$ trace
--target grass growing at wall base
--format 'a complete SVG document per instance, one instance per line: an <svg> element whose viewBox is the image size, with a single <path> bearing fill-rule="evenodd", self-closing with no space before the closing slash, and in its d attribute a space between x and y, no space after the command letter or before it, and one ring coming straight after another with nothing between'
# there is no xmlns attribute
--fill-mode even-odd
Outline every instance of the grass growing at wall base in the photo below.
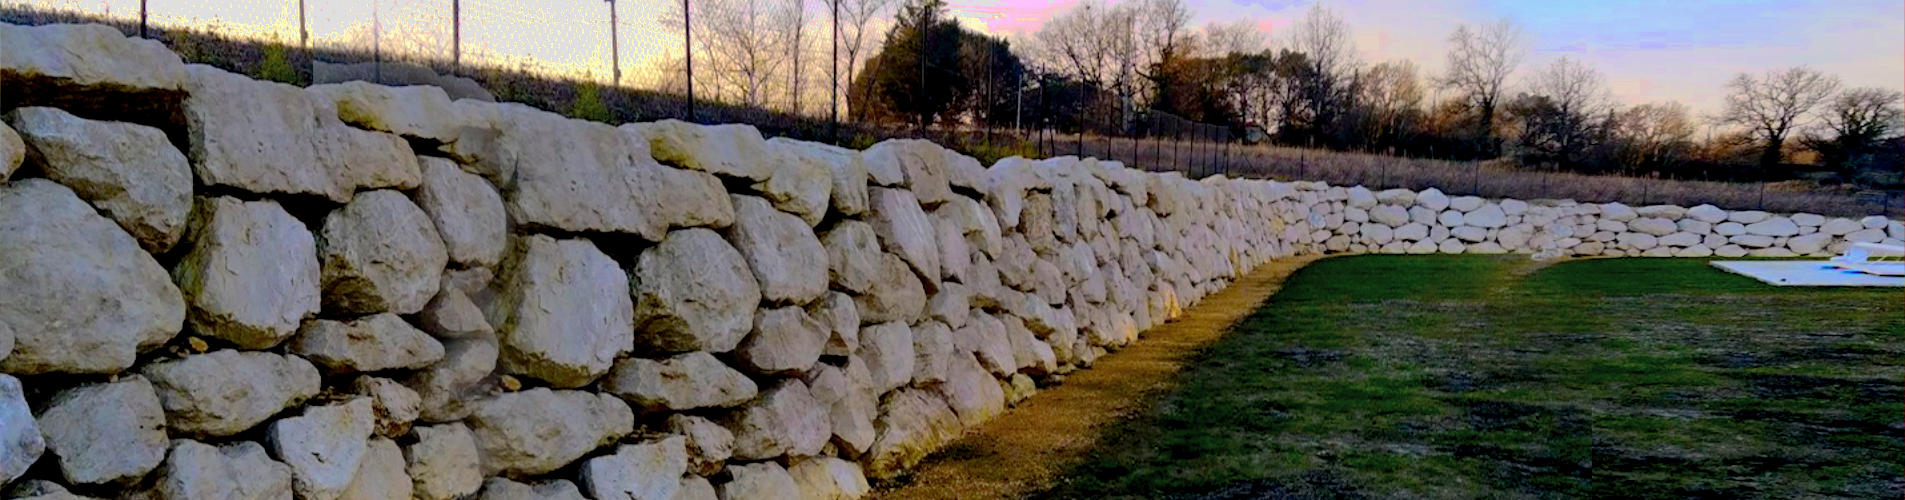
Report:
<svg viewBox="0 0 1905 500"><path fill-rule="evenodd" d="M1905 297L1895 290L1774 288L1711 269L1702 261L1675 259L1590 260L1543 267L1520 256L1369 256L1324 260L1300 271L1278 295L1209 350L1179 381L1179 389L1138 418L1107 430L1095 458L1076 469L1067 483L1040 496L1055 498L1173 498L1396 497L1460 498L1581 497L1901 497L1905 488Z"/></svg>

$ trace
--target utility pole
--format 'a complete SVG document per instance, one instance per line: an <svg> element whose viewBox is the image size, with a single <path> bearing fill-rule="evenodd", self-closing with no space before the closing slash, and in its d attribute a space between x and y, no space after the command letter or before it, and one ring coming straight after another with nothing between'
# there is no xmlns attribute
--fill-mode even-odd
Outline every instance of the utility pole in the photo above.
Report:
<svg viewBox="0 0 1905 500"><path fill-rule="evenodd" d="M612 77L614 84L619 86L619 79L621 75L619 67L619 40L617 34L617 18L615 4L615 0L605 0L609 7L611 35L612 57Z"/></svg>
<svg viewBox="0 0 1905 500"><path fill-rule="evenodd" d="M453 46L453 73L460 71L460 0L452 0Z"/></svg>
<svg viewBox="0 0 1905 500"><path fill-rule="evenodd" d="M695 104L693 75L692 38L692 20L690 8L690 0L682 0L684 19L684 55L686 67L687 111L686 121L695 122Z"/></svg>

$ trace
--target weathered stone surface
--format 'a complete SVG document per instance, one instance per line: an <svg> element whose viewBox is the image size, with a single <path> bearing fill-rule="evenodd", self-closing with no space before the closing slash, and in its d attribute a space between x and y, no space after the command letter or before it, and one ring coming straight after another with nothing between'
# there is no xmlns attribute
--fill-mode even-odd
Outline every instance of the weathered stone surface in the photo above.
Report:
<svg viewBox="0 0 1905 500"><path fill-rule="evenodd" d="M1861 230L1863 226L1857 221L1844 218L1835 218L1825 223L1821 228L1821 232L1835 236L1840 236Z"/></svg>
<svg viewBox="0 0 1905 500"><path fill-rule="evenodd" d="M435 426L420 426L413 429L417 440L403 450L405 468L411 478L415 497L424 500L453 500L474 494L482 487L483 477L480 453L468 428L459 422Z"/></svg>
<svg viewBox="0 0 1905 500"><path fill-rule="evenodd" d="M570 119L538 110L507 105L497 123L506 156L496 163L509 164L515 175L491 180L506 187L504 197L512 222L518 226L550 228L573 232L602 232L632 234L649 241L660 241L670 228L699 226L724 227L733 221L733 212L719 179L710 174L666 167L649 157L646 144L607 125Z"/></svg>
<svg viewBox="0 0 1905 500"><path fill-rule="evenodd" d="M1440 212L1448 208L1450 201L1449 197L1436 188L1430 188L1420 192L1416 197L1416 201L1417 205L1433 211Z"/></svg>
<svg viewBox="0 0 1905 500"><path fill-rule="evenodd" d="M578 480L581 488L590 498L598 500L634 500L671 498L679 487L682 475L687 471L688 457L686 446L687 439L679 435L636 444L625 444L617 447L614 454L593 458L581 464Z"/></svg>
<svg viewBox="0 0 1905 500"><path fill-rule="evenodd" d="M1761 211L1736 211L1728 213L1728 221L1744 224L1752 224L1764 221L1771 217L1771 214Z"/></svg>
<svg viewBox="0 0 1905 500"><path fill-rule="evenodd" d="M669 119L655 122L624 125L624 129L636 132L645 138L655 160L668 164L719 175L759 181L767 178L773 171L769 160L771 152L766 142L753 126L738 124L702 125Z"/></svg>
<svg viewBox="0 0 1905 500"><path fill-rule="evenodd" d="M25 152L25 144L16 132L4 122L0 120L0 182L5 182L10 176L22 163Z"/></svg>
<svg viewBox="0 0 1905 500"><path fill-rule="evenodd" d="M689 410L698 408L735 406L753 399L757 392L757 385L742 373L730 368L707 352L690 352L670 358L657 360L638 358L626 358L618 361L603 384L603 390L620 397L644 411Z"/></svg>
<svg viewBox="0 0 1905 500"><path fill-rule="evenodd" d="M937 389L958 417L963 427L972 427L1003 413L1006 405L1005 394L995 378L969 353L956 353L949 362L946 382Z"/></svg>
<svg viewBox="0 0 1905 500"><path fill-rule="evenodd" d="M1833 240L1833 236L1825 233L1814 233L1808 235L1798 236L1793 238L1788 241L1788 247L1794 252L1798 254L1804 255L1817 253L1823 251Z"/></svg>
<svg viewBox="0 0 1905 500"><path fill-rule="evenodd" d="M420 416L422 403L420 394L392 379L368 376L359 376L350 384L350 393L371 399L373 406L373 419L377 435L392 438L400 437L409 433L411 424Z"/></svg>
<svg viewBox="0 0 1905 500"><path fill-rule="evenodd" d="M703 417L681 414L669 415L664 426L667 432L684 437L688 471L701 475L711 475L719 471L724 462L732 456L734 441L733 433L716 422Z"/></svg>
<svg viewBox="0 0 1905 500"><path fill-rule="evenodd" d="M924 287L918 276L911 271L900 257L891 254L881 253L877 277L873 280L865 293L854 298L863 323L876 323L894 321L909 323L923 316L927 300Z"/></svg>
<svg viewBox="0 0 1905 500"><path fill-rule="evenodd" d="M1704 204L1687 209L1687 216L1699 221L1711 224L1715 224L1727 221L1727 212L1712 205Z"/></svg>
<svg viewBox="0 0 1905 500"><path fill-rule="evenodd" d="M839 292L830 292L826 298L808 308L809 313L827 327L829 334L822 351L823 355L834 356L849 356L858 350L858 336L861 320L857 307L850 296Z"/></svg>
<svg viewBox="0 0 1905 500"><path fill-rule="evenodd" d="M756 310L753 331L735 351L735 357L741 367L757 374L769 375L782 374L797 374L810 368L819 358L831 335L829 327L817 320L800 307L785 307Z"/></svg>
<svg viewBox="0 0 1905 500"><path fill-rule="evenodd" d="M10 500L95 500L97 498L73 494L63 486L55 482L43 480L27 480L15 485L4 493Z"/></svg>
<svg viewBox="0 0 1905 500"><path fill-rule="evenodd" d="M38 417L46 448L55 456L63 477L70 483L89 484L135 482L160 464L165 457L169 444L164 430L165 416L152 385L143 378L135 375L113 382L79 386L54 395L44 406Z"/></svg>
<svg viewBox="0 0 1905 500"><path fill-rule="evenodd" d="M257 81L212 67L194 64L186 66L186 98L184 107L188 137L188 152L198 181L204 185L227 187L253 193L324 197L337 203L350 200L353 191L333 177L344 170L331 171L321 158L317 142L322 124L314 95L291 85Z"/></svg>
<svg viewBox="0 0 1905 500"><path fill-rule="evenodd" d="M503 266L501 295L488 310L489 323L495 326L501 340L500 366L504 371L536 378L559 388L580 387L607 372L616 357L631 350L634 337L633 308L628 278L616 263L587 240L560 240L536 234L519 240L520 256Z"/></svg>
<svg viewBox="0 0 1905 500"><path fill-rule="evenodd" d="M1486 202L1482 198L1471 196L1458 196L1450 199L1449 208L1455 210L1463 212L1469 212L1479 209Z"/></svg>
<svg viewBox="0 0 1905 500"><path fill-rule="evenodd" d="M859 357L866 362L867 369L871 377L870 382L875 393L884 393L905 385L911 380L915 371L916 356L912 330L903 323L887 322L864 327L860 333Z"/></svg>
<svg viewBox="0 0 1905 500"><path fill-rule="evenodd" d="M717 487L720 500L768 499L792 499L799 498L800 490L792 477L778 464L771 462L746 464L731 464L726 469L726 473L731 477L730 481Z"/></svg>
<svg viewBox="0 0 1905 500"><path fill-rule="evenodd" d="M445 340L443 360L406 378L404 384L416 391L422 400L419 418L431 422L447 422L463 419L469 413L468 402L477 396L476 391L480 383L494 370L499 354L496 342L489 338Z"/></svg>
<svg viewBox="0 0 1905 500"><path fill-rule="evenodd" d="M413 484L405 469L404 453L397 444L388 438L376 437L369 440L366 451L352 480L338 498L342 500L408 500L413 498Z"/></svg>
<svg viewBox="0 0 1905 500"><path fill-rule="evenodd" d="M125 36L116 29L100 25L55 24L42 26L0 26L0 46L12 48L0 60L0 79L34 82L74 94L122 94L150 96L176 93L183 86L184 70L180 58L157 41ZM118 106L135 105L129 102L111 102Z"/></svg>
<svg viewBox="0 0 1905 500"><path fill-rule="evenodd" d="M828 280L828 253L808 225L798 217L775 209L760 197L735 195L731 198L736 210L736 222L726 230L725 235L747 262L760 287L762 299L770 302L788 304L803 304L813 301L826 291Z"/></svg>
<svg viewBox="0 0 1905 500"><path fill-rule="evenodd" d="M923 210L918 200L908 191L883 188L871 188L872 214L869 220L885 249L901 257L921 278L931 283L936 283L940 275L939 252L935 242L933 225Z"/></svg>
<svg viewBox="0 0 1905 500"><path fill-rule="evenodd" d="M915 355L914 369L911 375L912 383L921 387L946 381L948 367L956 350L950 329L945 325L936 321L926 321L912 329L913 351Z"/></svg>
<svg viewBox="0 0 1905 500"><path fill-rule="evenodd" d="M288 350L307 359L327 373L333 374L401 369L418 369L431 365L443 357L443 348L437 340L412 326L394 313L383 313L349 321L317 320L309 322L288 345Z"/></svg>
<svg viewBox="0 0 1905 500"><path fill-rule="evenodd" d="M679 488L669 500L720 500L719 494L711 482L700 476L691 475L681 479Z"/></svg>
<svg viewBox="0 0 1905 500"><path fill-rule="evenodd" d="M790 139L782 137L768 139L769 160L774 162L773 171L766 180L756 183L753 187L770 201L776 209L797 215L811 227L820 223L827 212L835 182L834 165L842 160L843 155L827 150L833 146Z"/></svg>
<svg viewBox="0 0 1905 500"><path fill-rule="evenodd" d="M865 293L873 282L880 278L881 251L878 238L869 224L855 220L842 220L821 237L830 262L829 274L832 285L851 292Z"/></svg>
<svg viewBox="0 0 1905 500"><path fill-rule="evenodd" d="M443 242L427 214L399 192L384 190L360 194L355 200L327 216L319 238L318 250L322 268L322 283L325 307L341 312L360 314L387 312L410 314L417 312L436 294L447 256Z"/></svg>
<svg viewBox="0 0 1905 500"><path fill-rule="evenodd" d="M171 271L189 306L186 319L193 333L224 340L246 349L269 348L294 334L304 319L314 316L320 309L320 270L315 241L304 225L271 200L247 202L227 197L197 199L192 228L182 244L190 249Z"/></svg>
<svg viewBox="0 0 1905 500"><path fill-rule="evenodd" d="M170 500L205 499L232 500L274 500L291 498L293 494L293 481L290 467L269 457L264 447L255 442L245 441L215 447L194 441L181 439L173 442L154 492L159 499Z"/></svg>
<svg viewBox="0 0 1905 500"><path fill-rule="evenodd" d="M374 430L372 402L364 398L357 398L343 404L307 407L301 416L283 418L272 423L266 433L267 447L291 469L294 489L300 498L321 499L338 499L353 480L369 448L368 439Z"/></svg>
<svg viewBox="0 0 1905 500"><path fill-rule="evenodd" d="M352 192L362 189L388 189L411 190L420 184L421 176L416 157L406 141L395 135L357 129L342 124L331 118L334 112L328 108L328 103L319 103L318 115L321 123L313 139L319 160L326 168L341 195L338 201L349 201Z"/></svg>
<svg viewBox="0 0 1905 500"><path fill-rule="evenodd" d="M26 472L40 457L48 446L24 398L24 390L18 379L0 373L0 484L8 483Z"/></svg>
<svg viewBox="0 0 1905 500"><path fill-rule="evenodd" d="M69 187L135 238L146 251L159 254L169 249L182 236L191 207L192 173L184 155L171 145L159 129L127 123L86 120L56 108L30 107L16 109L6 116L26 144L34 148L41 170L48 178Z"/></svg>
<svg viewBox="0 0 1905 500"><path fill-rule="evenodd" d="M633 273L634 317L640 333L634 342L647 349L662 352L704 351L727 352L740 343L752 327L752 312L761 300L760 288L742 255L712 230L688 229L672 233L658 245L645 251L639 256Z"/></svg>
<svg viewBox="0 0 1905 500"><path fill-rule="evenodd" d="M441 286L437 294L417 316L418 326L435 337L446 339L485 337L493 333L483 311L469 297L465 292L449 284L450 279L445 278L445 285Z"/></svg>
<svg viewBox="0 0 1905 500"><path fill-rule="evenodd" d="M880 406L880 416L876 422L878 436L861 462L868 477L878 479L891 478L899 472L916 464L929 453L957 436L960 429L959 419L947 404L931 392L915 389L900 390L886 397Z"/></svg>
<svg viewBox="0 0 1905 500"><path fill-rule="evenodd" d="M893 171L904 179L898 185L906 188L917 197L918 203L928 206L936 206L951 199L953 194L948 183L946 157L948 153L943 147L926 140L910 139L891 139L871 146L862 153L863 162L881 185L892 186Z"/></svg>
<svg viewBox="0 0 1905 500"><path fill-rule="evenodd" d="M158 346L178 332L185 313L182 295L159 264L125 233L64 187L46 180L24 179L0 186L0 264L0 320L13 334L12 352L0 362L0 370L15 374L68 373L115 373L131 366L138 352Z"/></svg>
<svg viewBox="0 0 1905 500"><path fill-rule="evenodd" d="M1671 220L1660 218L1643 217L1627 222L1628 229L1634 231L1654 236L1664 236L1676 232L1678 229L1677 225Z"/></svg>
<svg viewBox="0 0 1905 500"><path fill-rule="evenodd" d="M1748 224L1746 228L1747 233L1751 234L1776 237L1785 237L1799 234L1799 227L1789 217L1772 217L1761 221Z"/></svg>
<svg viewBox="0 0 1905 500"><path fill-rule="evenodd" d="M1381 205L1369 210L1369 220L1393 227L1400 227L1410 221L1407 211L1402 207L1394 205Z"/></svg>
<svg viewBox="0 0 1905 500"><path fill-rule="evenodd" d="M442 88L430 85L386 86L360 81L350 81L345 83L313 85L306 90L316 95L321 102L328 102L342 122L361 128L380 131L442 143L455 141L459 132L457 123L451 118L457 115L449 97Z"/></svg>
<svg viewBox="0 0 1905 500"><path fill-rule="evenodd" d="M828 412L813 396L805 383L795 379L786 379L763 391L759 399L725 417L722 422L734 435L733 458L740 460L764 460L786 455L798 456L818 454L831 434Z"/></svg>
<svg viewBox="0 0 1905 500"><path fill-rule="evenodd" d="M168 428L173 434L199 437L231 435L249 429L288 407L296 405L317 394L320 388L320 377L316 368L301 358L268 353L220 350L146 365L138 371L153 384L166 414Z"/></svg>
<svg viewBox="0 0 1905 500"><path fill-rule="evenodd" d="M794 460L787 470L794 479L800 491L800 500L855 500L867 495L871 490L858 464L833 457L817 457Z"/></svg>
<svg viewBox="0 0 1905 500"><path fill-rule="evenodd" d="M1017 371L1018 367L1015 360L1011 341L1007 336L1005 325L993 315L979 313L974 315L968 325L963 331L956 329L954 337L960 350L974 353L978 362L994 375L1005 376Z"/></svg>
<svg viewBox="0 0 1905 500"><path fill-rule="evenodd" d="M491 478L486 480L478 500L587 500L573 483L566 480L550 480L531 485L518 482L503 478Z"/></svg>
<svg viewBox="0 0 1905 500"><path fill-rule="evenodd" d="M833 436L832 442L846 457L857 457L869 447L876 436L874 420L877 416L878 394L873 386L872 377L864 361L856 357L848 357L848 362L840 368L842 387L828 388L826 381L810 376L810 387L814 387L817 397L832 392L838 398L828 403Z"/></svg>
<svg viewBox="0 0 1905 500"><path fill-rule="evenodd" d="M633 431L633 414L627 405L613 396L576 391L554 391L537 388L519 392L502 394L473 404L471 414L466 421L482 454L486 475L500 474L516 477L548 473L576 460L601 445L614 441Z"/></svg>
<svg viewBox="0 0 1905 500"><path fill-rule="evenodd" d="M449 261L468 266L491 266L500 261L507 248L507 217L501 195L486 181L479 176L466 172L447 159L419 156L423 182L415 194L417 204L433 223L444 244Z"/></svg>

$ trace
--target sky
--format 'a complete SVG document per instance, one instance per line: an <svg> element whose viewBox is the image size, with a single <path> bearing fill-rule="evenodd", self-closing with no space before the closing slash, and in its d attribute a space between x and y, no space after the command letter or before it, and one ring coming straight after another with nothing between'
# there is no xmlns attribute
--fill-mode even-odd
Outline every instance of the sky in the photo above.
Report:
<svg viewBox="0 0 1905 500"><path fill-rule="evenodd" d="M1724 103L1725 83L1735 75L1805 65L1842 78L1846 85L1905 89L1905 2L1889 0L1187 0L1196 27L1212 21L1249 20L1273 40L1286 36L1290 26L1319 1L1350 24L1362 62L1413 59L1428 75L1442 71L1448 34L1458 26L1508 19L1522 27L1528 49L1517 80L1562 56L1576 58L1604 74L1614 99L1625 104L1678 100L1704 116L1716 113ZM606 3L598 0L462 0L465 54L489 54L506 61L532 60L558 71L608 77L610 56ZM449 0L306 0L309 27L317 44L367 43L374 17L384 47L448 54ZM295 39L298 0L147 0L155 23L166 24L221 24L225 29ZM665 78L658 61L680 55L681 39L657 20L676 0L618 0L622 69L631 81ZM946 0L953 15L974 30L1011 37L1028 36L1045 20L1081 0ZM122 16L137 16L138 0L0 0L4 3L45 5ZM819 23L825 1L806 0Z"/></svg>

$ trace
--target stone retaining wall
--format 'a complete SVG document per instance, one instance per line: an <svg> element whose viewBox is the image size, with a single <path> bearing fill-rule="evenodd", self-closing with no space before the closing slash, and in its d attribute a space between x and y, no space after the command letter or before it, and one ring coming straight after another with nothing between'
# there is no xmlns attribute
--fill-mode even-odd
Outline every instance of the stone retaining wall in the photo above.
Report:
<svg viewBox="0 0 1905 500"><path fill-rule="evenodd" d="M990 167L926 141L886 141L863 151L761 136L752 127L664 122L603 126L517 105L450 99L439 89L346 83L299 89L182 63L151 41L126 39L107 27L0 27L0 74L70 91L58 100L36 91L0 106L0 481L9 496L204 498L854 498L976 425L1140 336L1259 263L1282 256L1334 252L1520 252L1548 255L1822 254L1854 241L1900 239L1898 222L1681 208L1483 200L1424 193L1148 173L1093 159L1004 160ZM124 123L101 111L123 98L173 99L179 122ZM97 90L100 103L61 108Z"/></svg>

